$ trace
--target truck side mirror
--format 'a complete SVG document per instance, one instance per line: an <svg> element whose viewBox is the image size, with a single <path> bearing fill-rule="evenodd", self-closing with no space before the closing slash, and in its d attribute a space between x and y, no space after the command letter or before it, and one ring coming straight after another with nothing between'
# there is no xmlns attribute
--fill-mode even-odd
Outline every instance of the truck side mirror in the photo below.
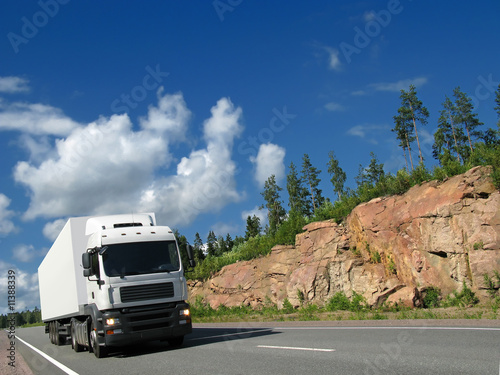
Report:
<svg viewBox="0 0 500 375"><path fill-rule="evenodd" d="M91 254L87 252L86 252L82 254L82 259L83 273L84 277L88 277L92 275L91 268Z"/></svg>
<svg viewBox="0 0 500 375"><path fill-rule="evenodd" d="M193 268L197 265L196 264L193 253L193 247L189 244L187 244L186 249L186 250L188 257L189 262L189 266Z"/></svg>

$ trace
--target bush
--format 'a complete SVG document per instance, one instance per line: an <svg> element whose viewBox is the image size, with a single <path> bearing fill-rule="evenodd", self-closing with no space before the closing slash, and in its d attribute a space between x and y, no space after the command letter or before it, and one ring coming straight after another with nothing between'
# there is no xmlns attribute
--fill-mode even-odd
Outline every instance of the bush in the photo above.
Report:
<svg viewBox="0 0 500 375"><path fill-rule="evenodd" d="M467 287L467 286L464 280L462 290L459 292L455 292L451 295L447 297L445 304L447 306L471 307L479 302L479 299L471 289Z"/></svg>
<svg viewBox="0 0 500 375"><path fill-rule="evenodd" d="M351 302L347 297L344 292L336 292L330 299L325 306L327 311L333 311L344 310L346 311L350 310L351 306Z"/></svg>
<svg viewBox="0 0 500 375"><path fill-rule="evenodd" d="M292 304L291 303L288 298L285 298L283 302L283 305L281 311L286 314L290 314L294 312L294 308Z"/></svg>
<svg viewBox="0 0 500 375"><path fill-rule="evenodd" d="M440 288L430 286L432 287L427 288L425 292L425 295L423 299L423 306L424 308L428 308L439 307L439 303L441 292Z"/></svg>

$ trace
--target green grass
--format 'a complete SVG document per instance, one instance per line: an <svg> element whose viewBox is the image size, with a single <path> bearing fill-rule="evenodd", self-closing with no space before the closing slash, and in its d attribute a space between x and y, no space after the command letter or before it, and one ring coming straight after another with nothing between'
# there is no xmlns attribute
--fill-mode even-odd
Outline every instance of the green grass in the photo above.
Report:
<svg viewBox="0 0 500 375"><path fill-rule="evenodd" d="M304 321L327 320L340 320L431 319L500 319L500 297L496 296L484 305L478 306L479 300L471 290L464 283L460 291L456 291L445 298L441 298L441 291L435 287L428 287L424 293L424 308L408 308L399 303L384 303L377 308L370 307L363 296L354 291L350 298L343 292L337 292L322 306L309 303L301 299L300 308L294 308L288 299L284 300L281 309L267 296L262 307L254 309L249 306L226 307L222 305L215 309L206 304L200 296L190 305L194 322L262 321ZM299 297L302 293L297 291Z"/></svg>

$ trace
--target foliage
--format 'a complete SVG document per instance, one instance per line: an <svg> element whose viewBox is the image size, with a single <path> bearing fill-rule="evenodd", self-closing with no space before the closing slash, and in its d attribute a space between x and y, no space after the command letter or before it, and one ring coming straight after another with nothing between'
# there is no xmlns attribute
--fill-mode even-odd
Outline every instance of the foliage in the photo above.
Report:
<svg viewBox="0 0 500 375"><path fill-rule="evenodd" d="M479 300L475 294L471 289L467 287L467 286L464 280L461 292L455 292L451 295L449 295L442 305L446 307L448 306L469 307L473 306L479 302Z"/></svg>
<svg viewBox="0 0 500 375"><path fill-rule="evenodd" d="M41 311L37 306L32 310L26 310L22 312L16 312L11 314L5 315L0 315L0 328L9 328L12 318L14 318L16 326L37 325L42 324Z"/></svg>
<svg viewBox="0 0 500 375"><path fill-rule="evenodd" d="M288 205L291 211L298 212L306 216L310 214L311 210L311 203L308 199L308 191L303 185L303 180L299 178L298 173L295 166L293 162L291 162L287 176L287 190L289 198Z"/></svg>
<svg viewBox="0 0 500 375"><path fill-rule="evenodd" d="M297 234L303 231L302 229L306 223L306 220L303 215L293 209L289 214L287 220L284 221L278 229L274 238L274 239L277 244L290 245L295 245L295 238Z"/></svg>
<svg viewBox="0 0 500 375"><path fill-rule="evenodd" d="M339 160L338 162L333 151L329 151L329 159L327 165L328 169L328 173L332 176L330 180L333 186L333 190L337 193L339 200L344 193L344 186L346 181L347 175L340 166Z"/></svg>
<svg viewBox="0 0 500 375"><path fill-rule="evenodd" d="M367 309L366 302L365 298L361 295L353 291L353 294L350 300L346 295L341 291L336 293L330 298L324 308L328 311L336 311L340 310L345 311L358 312Z"/></svg>
<svg viewBox="0 0 500 375"><path fill-rule="evenodd" d="M418 99L415 85L410 85L409 91L401 90L400 101L401 99L401 106L398 110L398 115L394 117L396 126L393 130L398 134L398 138L402 144L406 144L410 153L410 162L411 160L411 150L410 145L412 136L417 142L418 149L419 151L420 163L423 163L423 158L418 135L417 124L423 125L427 124L427 119L429 115L427 108L423 105L422 101ZM412 171L413 169L413 163L412 165Z"/></svg>
<svg viewBox="0 0 500 375"><path fill-rule="evenodd" d="M260 223L260 218L255 215L251 216L249 215L247 216L246 225L245 240L247 240L251 237L254 237L260 234L262 230Z"/></svg>
<svg viewBox="0 0 500 375"><path fill-rule="evenodd" d="M327 311L334 311L343 310L347 311L350 310L351 306L351 302L344 292L337 292L329 299L325 307Z"/></svg>
<svg viewBox="0 0 500 375"><path fill-rule="evenodd" d="M484 280L485 286L486 284L487 291L491 299L495 299L497 295L499 290L498 285L500 285L500 272L496 270L494 270L494 277L496 280L496 282L486 273L483 274Z"/></svg>
<svg viewBox="0 0 500 375"><path fill-rule="evenodd" d="M324 199L322 195L322 190L318 188L320 181L319 174L322 172L316 168L312 165L308 154L304 154L303 158L302 169L302 180L308 188L309 195L311 202L313 211L307 216L310 216L315 213L317 208L321 206L324 202Z"/></svg>
<svg viewBox="0 0 500 375"><path fill-rule="evenodd" d="M269 233L274 234L279 226L285 218L286 212L282 205L282 202L280 196L281 187L279 187L276 181L275 175L271 175L266 181L264 187L264 192L261 193L265 201L265 206L268 211Z"/></svg>
<svg viewBox="0 0 500 375"><path fill-rule="evenodd" d="M282 312L286 314L290 314L294 311L294 307L293 306L289 300L288 298L285 298L283 302Z"/></svg>
<svg viewBox="0 0 500 375"><path fill-rule="evenodd" d="M430 287L429 287L425 290L425 294L423 300L423 307L425 308L429 308L438 307L440 303L440 299L441 291L439 288L432 286Z"/></svg>

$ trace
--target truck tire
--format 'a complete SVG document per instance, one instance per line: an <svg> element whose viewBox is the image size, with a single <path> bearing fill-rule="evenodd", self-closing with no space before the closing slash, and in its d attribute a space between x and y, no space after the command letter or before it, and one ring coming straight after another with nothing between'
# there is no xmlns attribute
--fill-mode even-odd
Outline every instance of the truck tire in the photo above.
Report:
<svg viewBox="0 0 500 375"><path fill-rule="evenodd" d="M59 332L60 323L57 321L55 321L54 324L54 344L58 346L64 345L65 337L60 335Z"/></svg>
<svg viewBox="0 0 500 375"><path fill-rule="evenodd" d="M49 339L52 344L55 344L54 333L54 322L50 322L48 323L49 331Z"/></svg>
<svg viewBox="0 0 500 375"><path fill-rule="evenodd" d="M72 319L71 322L71 337L72 347L75 352L80 352L84 350L84 346L80 345L77 341L76 336L76 325L77 321L76 319Z"/></svg>
<svg viewBox="0 0 500 375"><path fill-rule="evenodd" d="M97 338L97 331L94 326L94 322L92 321L90 326L89 337L89 351L94 353L97 359L98 358L103 358L107 356L107 352L108 352L107 348L104 346L99 346L99 344Z"/></svg>
<svg viewBox="0 0 500 375"><path fill-rule="evenodd" d="M170 346L175 347L179 347L183 344L184 336L179 336L177 337L171 338L167 340Z"/></svg>

